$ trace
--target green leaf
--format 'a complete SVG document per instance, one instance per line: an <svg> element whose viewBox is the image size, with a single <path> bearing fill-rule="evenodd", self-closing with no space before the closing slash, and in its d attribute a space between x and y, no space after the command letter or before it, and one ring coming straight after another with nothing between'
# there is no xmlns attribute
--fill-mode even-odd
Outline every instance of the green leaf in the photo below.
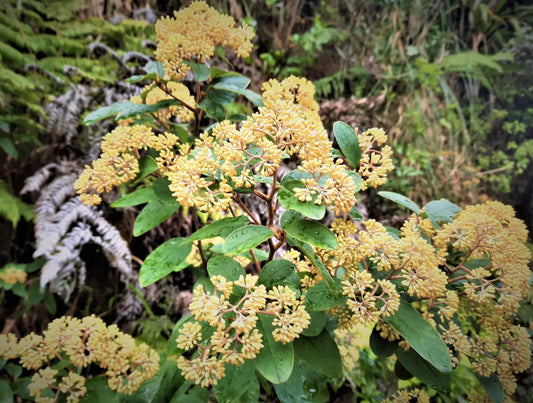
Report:
<svg viewBox="0 0 533 403"><path fill-rule="evenodd" d="M264 346L257 356L254 361L256 369L268 380L275 384L286 381L290 376L293 369L294 359L294 355L293 344L290 343L284 344L274 341L272 333L276 328L272 325L273 317L267 315L259 314L259 320L257 323L258 330L262 333Z"/></svg>
<svg viewBox="0 0 533 403"><path fill-rule="evenodd" d="M139 160L139 171L140 171L138 176L139 178L143 178L156 171L157 171L158 167L156 161L151 156L145 155L146 156L142 156Z"/></svg>
<svg viewBox="0 0 533 403"><path fill-rule="evenodd" d="M183 393L180 388L173 397L170 403L208 403L210 400L210 393L209 389L204 388L200 386L194 386L187 391L188 387ZM191 382L187 381L184 385L189 384L190 387Z"/></svg>
<svg viewBox="0 0 533 403"><path fill-rule="evenodd" d="M213 82L211 86L216 89L220 89L230 91L239 91L245 89L250 84L250 79L240 74L236 73L228 73L216 78Z"/></svg>
<svg viewBox="0 0 533 403"><path fill-rule="evenodd" d="M273 179L272 177L268 177L261 175L254 175L253 178L255 183L264 183L271 184L273 183Z"/></svg>
<svg viewBox="0 0 533 403"><path fill-rule="evenodd" d="M0 180L0 216L4 217L12 223L13 228L15 228L20 220L21 216L26 220L31 220L35 215L33 211L31 206L23 202L18 198L11 193L8 188L4 181Z"/></svg>
<svg viewBox="0 0 533 403"><path fill-rule="evenodd" d="M154 73L161 77L165 77L164 67L162 63L155 61L150 61L152 62L148 62L145 66L145 70L147 74Z"/></svg>
<svg viewBox="0 0 533 403"><path fill-rule="evenodd" d="M312 287L307 291L305 301L307 307L312 311L323 311L343 304L346 298L340 291L342 289L342 285L340 279L333 279L337 287L337 290L331 290L325 281L322 281Z"/></svg>
<svg viewBox="0 0 533 403"><path fill-rule="evenodd" d="M312 337L319 335L324 327L326 323L326 316L325 312L321 311L311 311L307 313L309 313L311 317L310 323L308 327L302 331L302 335Z"/></svg>
<svg viewBox="0 0 533 403"><path fill-rule="evenodd" d="M362 221L363 219L362 215L361 214L358 209L354 206L349 213L349 214L354 220L358 221Z"/></svg>
<svg viewBox="0 0 533 403"><path fill-rule="evenodd" d="M274 385L275 390L278 397L281 402L316 403L324 403L329 401L329 393L327 385L327 377L307 365L301 361L297 361L290 377L286 382Z"/></svg>
<svg viewBox="0 0 533 403"><path fill-rule="evenodd" d="M408 380L414 377L413 376L404 366L403 366L399 360L396 360L394 367L394 373L398 379L403 380Z"/></svg>
<svg viewBox="0 0 533 403"><path fill-rule="evenodd" d="M492 373L490 377L485 377L475 374L484 388L488 395L494 403L503 403L504 399L504 391L496 373Z"/></svg>
<svg viewBox="0 0 533 403"><path fill-rule="evenodd" d="M10 376L14 378L19 378L21 375L23 371L22 366L16 364L12 362L8 362L5 368L5 369Z"/></svg>
<svg viewBox="0 0 533 403"><path fill-rule="evenodd" d="M231 102L235 99L237 95L236 93L220 89L213 89L208 92L206 96L198 105L200 108L207 109L215 107L216 105L221 106L225 105Z"/></svg>
<svg viewBox="0 0 533 403"><path fill-rule="evenodd" d="M288 234L295 238L324 249L336 249L338 245L335 235L325 226L317 222L308 220L301 219L299 220L295 220L282 227Z"/></svg>
<svg viewBox="0 0 533 403"><path fill-rule="evenodd" d="M261 96L245 88L249 85L250 79L241 75L237 73L227 73L223 75L216 78L213 82L212 87L218 90L222 90L231 92L235 94L243 95L256 106L263 106L263 102Z"/></svg>
<svg viewBox="0 0 533 403"><path fill-rule="evenodd" d="M218 380L217 384L213 386L213 390L218 403L251 403L258 402L260 389L258 380L255 374L255 369L252 362L248 360L237 367L228 363L225 366L225 375L222 379Z"/></svg>
<svg viewBox="0 0 533 403"><path fill-rule="evenodd" d="M319 335L312 337L301 336L294 341L294 349L296 357L305 362L313 368L331 378L339 378L343 375L342 364L342 359L337 344L325 328Z"/></svg>
<svg viewBox="0 0 533 403"><path fill-rule="evenodd" d="M154 200L157 198L154 191L152 187L146 188L138 188L133 192L125 195L115 201L111 205L111 207L129 207L147 203Z"/></svg>
<svg viewBox="0 0 533 403"><path fill-rule="evenodd" d="M174 99L166 99L168 100L163 100L156 103L148 105L144 104L139 104L128 101L122 106L116 119L119 120L136 117L143 114L149 114L160 110L165 109L171 106L179 106L183 104L179 101Z"/></svg>
<svg viewBox="0 0 533 403"><path fill-rule="evenodd" d="M152 185L154 192L159 199L159 200L168 205L173 206L179 207L179 204L176 199L172 194L169 188L170 182L168 178L164 177L163 178L159 178L154 181Z"/></svg>
<svg viewBox="0 0 533 403"><path fill-rule="evenodd" d="M57 307L56 302L54 296L50 292L46 292L44 295L43 301L46 307L50 314L55 315L57 310Z"/></svg>
<svg viewBox="0 0 533 403"><path fill-rule="evenodd" d="M258 94L248 89L245 89L238 92L241 96L242 95L255 105L256 107L260 107L264 106L263 98Z"/></svg>
<svg viewBox="0 0 533 403"><path fill-rule="evenodd" d="M338 121L333 124L333 129L334 135L339 146L342 152L350 164L353 168L357 169L359 166L361 155L361 150L358 139L357 135L351 127L347 124L340 121Z"/></svg>
<svg viewBox="0 0 533 403"><path fill-rule="evenodd" d="M106 402L107 403L119 403L119 394L109 388L107 378L103 377L96 376L89 379L84 383L87 389L86 394L80 399L80 403Z"/></svg>
<svg viewBox="0 0 533 403"><path fill-rule="evenodd" d="M140 276L139 280L142 287L145 287L163 278L172 272L176 272L181 270L190 265L186 260L192 249L192 245L188 243L183 244L184 238L178 237L168 240L155 249L145 260L140 270Z"/></svg>
<svg viewBox="0 0 533 403"><path fill-rule="evenodd" d="M247 251L251 249L272 237L273 233L271 229L267 227L258 225L249 225L235 229L231 234L230 233L227 237L224 244L224 249L225 253L235 255Z"/></svg>
<svg viewBox="0 0 533 403"><path fill-rule="evenodd" d="M324 265L320 259L314 252L310 245L295 238L289 235L287 235L286 239L288 244L296 249L311 261L311 262L320 272L326 282L328 287L331 292L336 293L340 290L338 287L328 270Z"/></svg>
<svg viewBox="0 0 533 403"><path fill-rule="evenodd" d="M369 342L371 350L379 357L384 358L391 356L395 352L398 347L398 341L390 341L381 337L381 336L375 325L370 336Z"/></svg>
<svg viewBox="0 0 533 403"><path fill-rule="evenodd" d="M102 107L94 111L87 115L83 121L83 124L87 126L95 123L106 118L117 115L123 107L130 103L129 101L119 101L108 106Z"/></svg>
<svg viewBox="0 0 533 403"><path fill-rule="evenodd" d="M154 200L147 204L140 213L134 224L133 233L134 236L138 236L152 229L173 215L179 208L175 205L169 205L159 200Z"/></svg>
<svg viewBox="0 0 533 403"><path fill-rule="evenodd" d="M286 210L282 215L280 218L280 225L282 228L290 223L294 221L303 219L304 215L301 213L297 211L293 210Z"/></svg>
<svg viewBox="0 0 533 403"><path fill-rule="evenodd" d="M0 403L13 403L14 401L14 395L9 384L4 380L0 378Z"/></svg>
<svg viewBox="0 0 533 403"><path fill-rule="evenodd" d="M439 223L443 221L446 222L451 222L455 216L462 209L456 205L445 199L441 199L437 201L432 201L428 203L424 206L424 210L430 220L435 228L439 229Z"/></svg>
<svg viewBox="0 0 533 403"><path fill-rule="evenodd" d="M234 281L238 280L240 276L246 277L246 273L240 263L234 259L228 256L222 255L217 255L208 260L207 265L207 269L210 277L221 275L229 281Z"/></svg>
<svg viewBox="0 0 533 403"><path fill-rule="evenodd" d="M452 368L448 350L438 331L431 326L409 303L401 298L399 308L394 315L382 318L404 337L408 343L420 356L426 360L438 370L442 372L449 372Z"/></svg>
<svg viewBox="0 0 533 403"><path fill-rule="evenodd" d="M5 137L0 137L0 148L1 148L9 155L15 159L19 158L18 157L18 152L12 140Z"/></svg>
<svg viewBox="0 0 533 403"><path fill-rule="evenodd" d="M126 83L132 84L140 82L149 80L152 81L157 79L157 74L155 73L148 73L150 74L140 75L135 75L128 78L124 80Z"/></svg>
<svg viewBox="0 0 533 403"><path fill-rule="evenodd" d="M323 204L319 205L315 204L313 200L304 202L300 201L294 194L293 189L296 187L305 188L304 184L298 181L289 181L279 189L277 197L280 204L287 210L292 209L300 212L307 217L318 220L322 219L325 215L326 209ZM314 198L316 200L316 194Z"/></svg>
<svg viewBox="0 0 533 403"><path fill-rule="evenodd" d="M211 71L209 67L206 64L202 63L197 63L190 61L185 61L183 62L192 68L196 81L201 82L206 81L210 76Z"/></svg>
<svg viewBox="0 0 533 403"><path fill-rule="evenodd" d="M267 289L271 289L273 286L280 285L285 285L292 286L298 290L300 286L300 279L296 273L296 266L290 261L283 259L277 259L267 263L262 269L258 281L259 284L263 284Z"/></svg>
<svg viewBox="0 0 533 403"><path fill-rule="evenodd" d="M411 349L405 352L402 348L398 348L395 353L397 358L404 368L411 374L416 377L427 385L433 387L437 387L445 389L450 389L450 377L449 373L444 373L438 370L428 362L421 357L415 350Z"/></svg>
<svg viewBox="0 0 533 403"><path fill-rule="evenodd" d="M85 125L89 125L106 118L117 115L116 120L121 120L155 112L161 109L165 109L171 106L177 105L181 105L180 101L173 99L159 101L154 104L147 105L134 103L130 101L119 101L109 106L103 107L91 113L84 119L83 124Z"/></svg>
<svg viewBox="0 0 533 403"><path fill-rule="evenodd" d="M187 238L185 242L190 242L198 240L208 239L216 237L220 237L225 238L236 229L244 226L249 224L249 220L243 215L235 217L227 217L223 218L205 226L197 231Z"/></svg>
<svg viewBox="0 0 533 403"><path fill-rule="evenodd" d="M298 169L296 169L287 173L282 179L280 183L283 186L292 181L295 181L300 182L304 179L311 179L313 176L308 172L302 171Z"/></svg>
<svg viewBox="0 0 533 403"><path fill-rule="evenodd" d="M420 209L417 204L412 201L408 198L400 194L394 192L384 191L379 191L377 194L396 203L411 210L417 214L420 214Z"/></svg>

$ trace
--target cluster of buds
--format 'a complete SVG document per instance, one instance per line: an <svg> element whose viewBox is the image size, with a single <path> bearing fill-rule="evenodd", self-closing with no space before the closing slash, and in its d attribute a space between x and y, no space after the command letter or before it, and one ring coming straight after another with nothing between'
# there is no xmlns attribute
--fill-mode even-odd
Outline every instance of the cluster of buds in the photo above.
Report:
<svg viewBox="0 0 533 403"><path fill-rule="evenodd" d="M178 366L186 379L204 386L216 384L218 379L224 376L226 363L238 366L246 360L255 358L263 347L263 335L258 329L258 323L261 315L266 322L273 318L271 323L274 328L272 335L273 339L284 344L293 341L310 324L310 315L306 312L303 298L297 298L296 292L287 286L275 286L269 291L261 284L257 284L258 276L246 275L235 281L228 281L222 276L210 277L214 287L213 293L206 291L203 285L198 285L194 292L193 299L189 307L193 316L185 322L176 341L179 348L185 351L196 349L196 353L189 359L182 355L178 358Z"/></svg>
<svg viewBox="0 0 533 403"><path fill-rule="evenodd" d="M155 376L159 368L159 355L145 344L137 345L131 336L121 332L116 325L107 326L101 319L92 315L81 319L65 316L57 319L50 323L42 336L31 333L18 341L14 334L0 335L0 357L9 360L18 358L22 367L36 371L28 388L31 396L39 402L53 402L61 394L67 394L68 402L75 402L86 393L85 378L79 374L78 370L96 364L106 371L109 387L121 393L131 394L137 390L142 382ZM50 368L54 360L61 360L65 354L73 368L66 373ZM50 392L55 398L49 397Z"/></svg>

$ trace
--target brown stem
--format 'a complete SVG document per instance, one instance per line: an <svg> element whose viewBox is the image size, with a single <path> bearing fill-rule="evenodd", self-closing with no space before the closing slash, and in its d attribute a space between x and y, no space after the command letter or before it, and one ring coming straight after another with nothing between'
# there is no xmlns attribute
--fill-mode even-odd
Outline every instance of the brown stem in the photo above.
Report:
<svg viewBox="0 0 533 403"><path fill-rule="evenodd" d="M261 225L261 223L249 209L242 201L237 193L234 193L233 195L233 199L246 213L252 219L256 225Z"/></svg>

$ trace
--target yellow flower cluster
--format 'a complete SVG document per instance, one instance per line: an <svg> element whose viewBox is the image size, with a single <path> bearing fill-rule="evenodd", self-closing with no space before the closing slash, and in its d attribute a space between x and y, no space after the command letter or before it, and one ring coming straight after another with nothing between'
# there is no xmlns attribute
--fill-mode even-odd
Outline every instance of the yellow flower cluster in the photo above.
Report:
<svg viewBox="0 0 533 403"><path fill-rule="evenodd" d="M518 309L520 299L527 296L531 272L528 266L531 255L526 245L527 233L524 223L516 218L513 209L498 202L491 202L467 207L456 215L452 222L443 224L441 229L435 229L429 220L413 214L404 224L398 236L394 236L382 225L372 220L365 221L360 228L353 222L338 219L331 225L340 245L335 251L317 251L333 276L342 268L344 272L342 284L352 316L346 319L346 313L341 310L332 312L339 315L339 323L346 328L358 323L372 324L384 316L394 313L400 303L396 287L402 285L410 295L422 300L417 306L424 318L441 332L444 341L449 347L452 360L456 364L462 356L468 357L475 372L486 377L496 372L508 396L516 389L516 374L527 369L530 363L531 341L525 328L513 324L513 316ZM379 321L382 337L398 341L399 335L389 326ZM400 339L400 344L407 348L406 342ZM382 303L376 303L381 297Z"/></svg>
<svg viewBox="0 0 533 403"><path fill-rule="evenodd" d="M408 390L400 390L390 399L386 399L383 403L408 403L412 402L423 403L430 403L430 398L424 390L415 388Z"/></svg>
<svg viewBox="0 0 533 403"><path fill-rule="evenodd" d="M528 292L527 284L531 273L527 265L531 258L531 254L526 245L527 237L527 230L524 223L515 217L515 213L511 207L495 201L490 201L483 204L467 207L457 215L452 223L445 224L442 231L439 231L435 238L435 245L443 250L449 244L459 251L464 253L463 263L459 268L466 272L468 282L464 290L470 300L481 304L490 300L497 302L494 306L498 315L505 316L518 309L520 299L526 297ZM470 270L465 267L466 262L490 258L490 263L485 266Z"/></svg>
<svg viewBox="0 0 533 403"><path fill-rule="evenodd" d="M151 128L145 125L135 125L131 126L120 126L115 129L104 137L102 144L102 153L98 160L94 161L92 167L86 166L84 170L75 183L74 187L79 195L82 202L87 205L95 205L100 204L101 200L100 194L104 192L108 192L121 183L125 183L135 178L139 171L138 156L138 149L146 148L150 145L150 141L154 135Z"/></svg>
<svg viewBox="0 0 533 403"><path fill-rule="evenodd" d="M255 37L252 28L245 24L241 28L236 28L234 18L221 14L216 10L210 7L203 1L194 2L194 3L178 12L174 11L174 18L167 17L158 21L155 25L158 45L155 54L157 60L163 63L167 75L173 79L182 79L190 69L185 61L193 61L201 63L213 56L217 45L233 48L238 56L243 57L248 56L252 48L251 40Z"/></svg>
<svg viewBox="0 0 533 403"><path fill-rule="evenodd" d="M181 355L178 360L178 367L186 379L204 387L216 384L225 374L225 364L240 365L247 359L253 359L263 346L262 335L256 327L260 314L274 316L272 323L275 329L272 333L273 339L284 344L293 340L310 324L310 317L306 310L302 299L298 299L295 292L286 286L277 286L268 292L264 285L257 285L258 276L246 275L235 281L228 281L222 276L210 277L215 289L213 293L206 291L202 285L197 286L194 292L192 301L189 307L195 320L184 324L176 341L179 348L187 351L197 348L197 352L190 360ZM230 296L236 297L236 303L230 302ZM204 331L201 322L207 322Z"/></svg>
<svg viewBox="0 0 533 403"><path fill-rule="evenodd" d="M485 203L467 207L457 215L452 223L446 224L434 237L434 241L443 251L449 245L461 253L461 258L457 264L448 266L451 275L449 283L462 282L461 286L438 307L443 323L439 325L444 340L449 346L453 361L457 362L463 355L468 357L475 372L487 377L496 372L506 394L511 395L516 390L516 380L515 375L527 369L530 365L531 341L526 329L513 324L513 317L518 309L520 299L527 296L531 272L528 266L531 255L526 245L527 231L523 222L516 218L512 208L496 201L489 201ZM454 313L465 323L477 323L478 332L473 332L470 326L461 327L451 320Z"/></svg>
<svg viewBox="0 0 533 403"><path fill-rule="evenodd" d="M339 247L334 251L321 251L332 271L341 266L345 269L347 277L344 281L344 293L351 298L357 297L358 301L354 301L354 306L364 310L362 319L366 324L376 320L379 315L375 308L374 293L381 289L384 294L389 294L389 303L382 306L382 313L392 314L398 307L399 297L389 279L402 279L402 284L408 287L408 293L423 298L438 298L446 294L447 274L439 268L446 261L423 235L429 230L430 221L413 215L401 228L401 236L397 239L392 236L383 225L373 220L363 222L364 230L359 230L354 222L337 219L332 225L332 230L337 236ZM377 270L390 272L388 278L376 283L370 274L368 263L373 264ZM370 298L366 303L364 296Z"/></svg>
<svg viewBox="0 0 533 403"><path fill-rule="evenodd" d="M236 125L224 121L215 126L211 135L207 133L202 134L193 151L183 151L169 170L170 188L177 199L183 206L195 206L204 211L217 212L225 209L230 205L232 198L231 182L236 187L245 187L250 188L254 186L254 174L269 176L276 173L283 159L296 155L301 159L301 170L310 174L311 178L304 181L305 189L295 189L296 194L302 201L315 196L315 203L333 206L337 213L347 213L355 203L355 185L341 160L334 161L330 151L332 145L318 115L318 107L313 98L314 90L313 84L304 79L291 76L283 81L271 80L263 85L264 105L237 129Z"/></svg>
<svg viewBox="0 0 533 403"><path fill-rule="evenodd" d="M369 339L372 329L370 326L355 325L348 328L337 328L334 332L337 345L342 358L343 366L345 370L350 371L354 369L357 361L359 360L359 349L365 347L369 347Z"/></svg>
<svg viewBox="0 0 533 403"><path fill-rule="evenodd" d="M191 121L194 117L195 101L189 90L184 84L177 82L170 81L166 83L160 83L161 87L149 85L142 90L147 93L144 99L140 96L134 96L129 100L134 103L152 105L165 100L175 100L180 101L183 105L173 105L168 108L159 110L153 113L156 118L160 121L166 121L174 117L185 123Z"/></svg>
<svg viewBox="0 0 533 403"><path fill-rule="evenodd" d="M366 190L368 186L375 187L385 184L387 173L393 170L394 166L391 158L392 154L392 149L389 145L383 146L388 139L383 129L372 128L358 135L359 142L362 152L359 169L359 173L363 180L362 190ZM374 148L377 146L381 149Z"/></svg>
<svg viewBox="0 0 533 403"><path fill-rule="evenodd" d="M13 267L8 267L0 271L0 280L4 281L7 284L25 283L27 277L27 273L24 270Z"/></svg>
<svg viewBox="0 0 533 403"><path fill-rule="evenodd" d="M85 379L76 372L71 371L59 381L56 377L59 372L43 365L50 365L52 361L66 355L74 367L85 368L92 364L96 364L106 370L105 374L108 378L109 387L121 393L131 394L137 390L142 383L156 375L159 368L159 355L145 344L137 345L132 337L119 331L116 325L108 326L100 319L93 315L80 319L65 316L57 319L50 323L42 336L32 333L19 340L12 334L0 335L0 356L6 360L19 358L20 365L27 369L39 370L33 377L29 387L30 395L38 401L49 401L41 393L46 389L54 389L67 395L67 401L75 402L87 392L84 383Z"/></svg>

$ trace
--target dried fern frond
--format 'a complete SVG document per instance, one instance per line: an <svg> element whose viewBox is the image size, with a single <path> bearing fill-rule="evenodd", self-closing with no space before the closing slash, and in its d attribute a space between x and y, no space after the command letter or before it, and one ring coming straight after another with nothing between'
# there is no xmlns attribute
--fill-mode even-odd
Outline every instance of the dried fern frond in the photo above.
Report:
<svg viewBox="0 0 533 403"><path fill-rule="evenodd" d="M70 161L60 164L52 163L46 165L26 180L23 192L40 191L35 207L36 215L35 233L36 243L34 258L43 257L47 260L41 270L40 287L49 287L51 292L59 295L67 302L77 286L84 285L87 274L87 265L80 256L83 247L89 244L94 244L99 246L111 266L117 269L120 279L127 287L119 312L121 316L133 317L141 311L141 305L129 289L128 284L138 284L138 275L133 269L129 247L116 228L103 217L101 212L94 208L83 205L75 194L73 185L78 175L79 167Z"/></svg>

